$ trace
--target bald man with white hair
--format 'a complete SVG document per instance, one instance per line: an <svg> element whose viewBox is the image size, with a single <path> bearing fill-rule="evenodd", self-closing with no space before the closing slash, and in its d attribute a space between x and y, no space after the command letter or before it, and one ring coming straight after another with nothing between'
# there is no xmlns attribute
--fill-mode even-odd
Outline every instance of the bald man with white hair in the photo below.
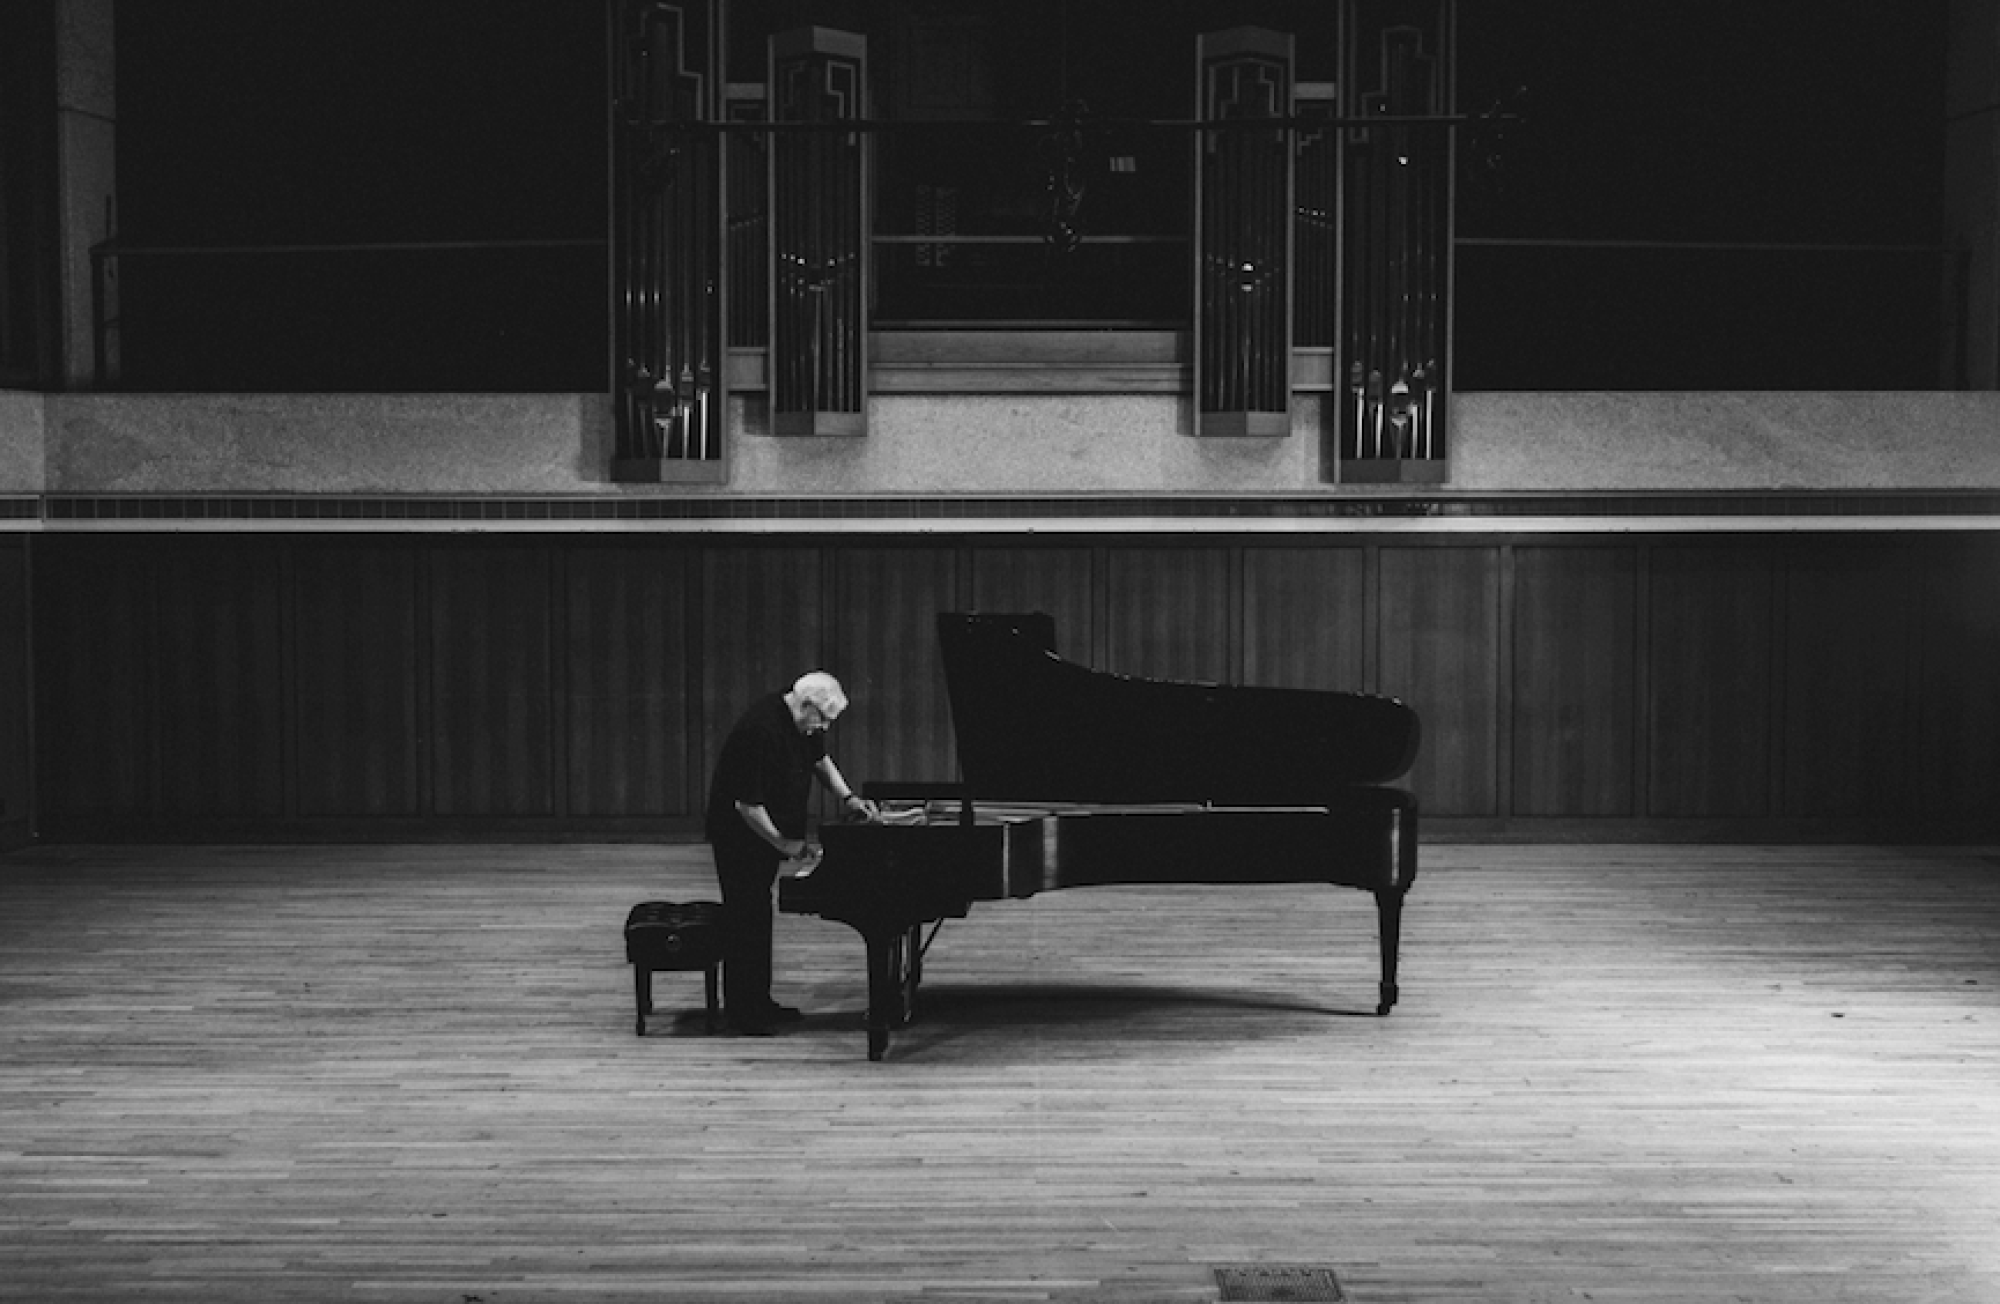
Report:
<svg viewBox="0 0 2000 1304"><path fill-rule="evenodd" d="M815 778L837 799L846 818L878 819L877 809L850 786L826 748L826 731L848 707L848 698L835 676L817 669L800 676L787 691L768 693L749 706L725 740L711 781L704 832L713 849L723 906L725 1015L733 1029L748 1035L772 1035L778 1024L798 1020L801 1012L772 999L772 889L782 863L793 861L803 868L817 860L818 850L807 838L810 791Z"/></svg>

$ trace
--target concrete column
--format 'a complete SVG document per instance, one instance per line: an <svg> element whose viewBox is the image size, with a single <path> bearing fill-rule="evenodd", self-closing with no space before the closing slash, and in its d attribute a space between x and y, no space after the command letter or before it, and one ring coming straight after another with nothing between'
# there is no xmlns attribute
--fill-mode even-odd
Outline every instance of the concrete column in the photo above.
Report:
<svg viewBox="0 0 2000 1304"><path fill-rule="evenodd" d="M1975 389L2000 389L2000 0L1951 0L1946 115L1946 185L1945 246L1964 254L1964 383ZM1956 376L1945 376L1943 383L1954 383Z"/></svg>
<svg viewBox="0 0 2000 1304"><path fill-rule="evenodd" d="M61 372L66 388L88 388L96 383L96 348L91 249L114 233L116 103L113 0L58 0L56 7L57 177L60 237Z"/></svg>

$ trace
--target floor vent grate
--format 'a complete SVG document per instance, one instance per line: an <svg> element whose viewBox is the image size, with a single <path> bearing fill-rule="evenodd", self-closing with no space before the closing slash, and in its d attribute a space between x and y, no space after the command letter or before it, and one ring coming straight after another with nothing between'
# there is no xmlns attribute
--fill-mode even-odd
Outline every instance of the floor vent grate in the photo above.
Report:
<svg viewBox="0 0 2000 1304"><path fill-rule="evenodd" d="M1332 1268L1305 1266L1218 1266L1213 1270L1222 1301L1242 1301L1260 1304L1289 1304L1293 1302L1344 1301L1345 1297Z"/></svg>

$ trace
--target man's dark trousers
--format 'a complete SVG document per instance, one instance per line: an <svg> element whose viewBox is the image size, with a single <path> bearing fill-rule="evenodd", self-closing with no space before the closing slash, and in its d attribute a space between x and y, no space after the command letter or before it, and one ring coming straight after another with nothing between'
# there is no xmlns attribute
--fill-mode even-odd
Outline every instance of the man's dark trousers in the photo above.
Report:
<svg viewBox="0 0 2000 1304"><path fill-rule="evenodd" d="M782 858L760 840L748 846L731 839L713 845L723 909L724 947L724 1006L731 1017L755 1020L764 1018L771 1004L773 929L772 890Z"/></svg>

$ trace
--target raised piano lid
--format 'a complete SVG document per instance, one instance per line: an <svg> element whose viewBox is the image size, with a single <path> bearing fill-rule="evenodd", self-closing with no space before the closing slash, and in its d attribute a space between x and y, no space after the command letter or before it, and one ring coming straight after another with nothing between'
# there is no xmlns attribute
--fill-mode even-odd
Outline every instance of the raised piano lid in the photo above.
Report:
<svg viewBox="0 0 2000 1304"><path fill-rule="evenodd" d="M971 796L984 799L1118 803L1194 802L1218 806L1337 805L1344 789L1389 783L1407 772L1417 754L1421 726L1414 710L1396 699L1366 694L1145 679L1092 670L1066 661L1054 651L1054 619L1043 613L939 613L937 623L962 775Z"/></svg>

